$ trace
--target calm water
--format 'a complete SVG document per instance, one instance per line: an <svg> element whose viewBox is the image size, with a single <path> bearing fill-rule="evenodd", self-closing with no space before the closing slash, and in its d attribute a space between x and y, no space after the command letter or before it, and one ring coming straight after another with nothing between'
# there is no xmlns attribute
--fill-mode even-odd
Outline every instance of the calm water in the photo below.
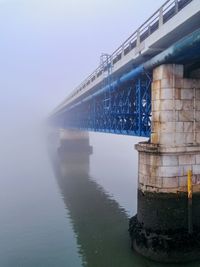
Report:
<svg viewBox="0 0 200 267"><path fill-rule="evenodd" d="M137 181L137 154L134 150L134 144L140 140L132 137L97 134L91 134L90 143L93 148L93 154L83 153L77 157L70 155L65 151L48 156L44 142L39 138L21 139L21 143L12 141L6 147L4 142L0 143L3 148L3 157L0 162L1 173L0 186L0 225L1 229L0 236L0 267L127 267L132 266L139 267L164 266L166 265L151 262L130 251L128 231L128 218L136 212L137 201L136 197ZM200 263L193 263L183 266L200 266Z"/></svg>

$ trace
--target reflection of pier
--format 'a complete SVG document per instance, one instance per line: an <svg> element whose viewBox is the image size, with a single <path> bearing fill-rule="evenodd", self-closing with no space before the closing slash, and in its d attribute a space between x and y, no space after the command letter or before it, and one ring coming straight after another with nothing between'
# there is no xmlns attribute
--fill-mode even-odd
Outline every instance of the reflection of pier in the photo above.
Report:
<svg viewBox="0 0 200 267"><path fill-rule="evenodd" d="M168 264L164 264L152 262L132 252L130 248L129 236L127 231L128 219L126 214L114 199L111 199L98 184L89 177L89 172L90 156L92 149L89 144L89 139L87 134L83 134L79 132L73 132L73 136L76 136L75 140L68 136L61 140L59 149L51 156L56 178L58 184L71 220L79 248L79 252L83 260L83 265L87 267L160 267L169 266ZM194 267L198 267L199 262L190 264L182 264L181 266ZM64 131L67 133L71 131ZM78 134L80 138L78 139ZM170 265L172 267L175 265Z"/></svg>
<svg viewBox="0 0 200 267"><path fill-rule="evenodd" d="M58 151L58 155L54 159L53 163L57 181L72 222L75 233L77 238L77 242L80 247L80 253L86 266L91 267L110 267L135 266L135 263L138 262L137 266L143 266L144 259L137 256L134 257L130 248L128 230L128 219L126 214L122 208L120 208L117 202L109 197L98 184L89 177L89 156L91 153L91 148L85 138L82 140L78 140L66 139L61 141L61 145ZM77 143L82 148L78 150Z"/></svg>

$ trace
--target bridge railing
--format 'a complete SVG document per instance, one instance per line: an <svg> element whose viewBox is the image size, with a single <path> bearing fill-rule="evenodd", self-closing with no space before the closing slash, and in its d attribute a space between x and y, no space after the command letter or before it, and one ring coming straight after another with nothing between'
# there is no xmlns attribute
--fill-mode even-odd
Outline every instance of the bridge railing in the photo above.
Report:
<svg viewBox="0 0 200 267"><path fill-rule="evenodd" d="M134 49L139 49L142 42L178 13L187 5L194 0L167 0L154 14L139 27L136 31L111 54L110 59L110 64L113 66ZM68 98L67 101L72 98L91 84L100 77L104 77L102 75L105 70L105 66L99 65L97 69L84 80L72 93Z"/></svg>

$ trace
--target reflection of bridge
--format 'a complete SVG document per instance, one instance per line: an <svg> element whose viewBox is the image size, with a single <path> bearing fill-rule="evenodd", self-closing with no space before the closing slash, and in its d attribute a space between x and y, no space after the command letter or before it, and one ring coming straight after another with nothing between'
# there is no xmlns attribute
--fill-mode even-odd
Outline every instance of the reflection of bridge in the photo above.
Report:
<svg viewBox="0 0 200 267"><path fill-rule="evenodd" d="M149 137L149 142L137 144L136 148L139 152L139 185L137 221L143 225L143 231L174 231L187 228L189 219L195 229L200 228L200 218L198 214L200 185L200 102L200 0L169 0L110 56L105 54L101 55L101 64L52 114L49 121L61 128L70 130L93 131ZM187 170L193 170L193 188L194 192L193 205L193 216L188 219L186 195L187 187ZM135 248L142 253L147 254L152 258L156 258L155 249L146 251L138 247L139 242L135 243ZM147 247L152 248L151 236L146 235Z"/></svg>
<svg viewBox="0 0 200 267"><path fill-rule="evenodd" d="M89 155L91 148L87 142L87 138L83 137L79 142L71 140L64 140L61 144L58 155L54 158L53 163L57 181L59 186L71 220L79 248L79 252L82 258L83 266L92 267L113 266L118 267L125 266L130 267L137 263L137 266L142 266L146 265L145 260L140 259L137 255L133 256L129 248L129 242L127 229L128 219L124 210L120 208L117 202L109 197L98 184L89 177Z"/></svg>

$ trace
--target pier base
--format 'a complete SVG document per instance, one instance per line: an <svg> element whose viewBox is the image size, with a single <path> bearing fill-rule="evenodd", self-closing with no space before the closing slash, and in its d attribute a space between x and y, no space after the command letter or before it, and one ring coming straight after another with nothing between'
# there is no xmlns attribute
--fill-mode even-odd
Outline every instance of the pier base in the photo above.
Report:
<svg viewBox="0 0 200 267"><path fill-rule="evenodd" d="M188 212L187 205L187 194L182 192L174 193L169 193L143 192L138 189L138 214L130 219L129 230L131 238L131 242L132 248L142 255L156 261L163 262L185 262L200 259L200 228L197 219L199 217L200 199L200 193L194 193L193 198L193 218L194 222L192 235L188 233L187 212Z"/></svg>
<svg viewBox="0 0 200 267"><path fill-rule="evenodd" d="M92 148L89 143L89 133L85 131L74 130L64 129L60 129L59 132L60 148L61 146L63 150L73 153L83 151L92 153Z"/></svg>
<svg viewBox="0 0 200 267"><path fill-rule="evenodd" d="M185 79L183 76L183 66L179 65L170 64L168 65L163 65L155 69L153 73L152 94L152 131L150 141L137 144L136 148L139 154L138 183L138 206L137 215L130 220L130 225L129 229L131 238L132 246L136 251L145 256L154 260L164 262L180 262L200 259L200 149L200 79L196 78ZM192 185L193 191L192 202L192 206L188 209L187 174L190 169L192 172ZM189 228L190 222L192 225L192 233Z"/></svg>
<svg viewBox="0 0 200 267"><path fill-rule="evenodd" d="M141 143L136 146L139 152L139 175L138 204L137 215L133 217L130 221L129 229L131 238L132 246L137 252L153 260L164 262L181 262L195 260L200 258L200 190L198 168L197 160L200 156L200 152L196 146L196 152L173 152L167 153L161 152L162 148L146 143ZM188 207L187 176L187 168L193 169L193 185L192 208L192 220L193 232L189 234L188 216L189 212ZM190 165L181 165L181 160L188 160L188 156L190 159ZM169 159L173 157L173 162L169 163ZM192 157L194 160L193 165L191 161ZM179 166L175 166L178 161ZM165 166L166 163L170 166Z"/></svg>
<svg viewBox="0 0 200 267"><path fill-rule="evenodd" d="M140 254L152 260L160 262L173 263L177 263L193 261L200 259L200 229L195 229L193 234L189 234L185 228L181 228L173 231L169 229L168 231L154 231L151 229L147 229L137 220L137 215L131 218L129 228L131 239L131 244L132 248Z"/></svg>

